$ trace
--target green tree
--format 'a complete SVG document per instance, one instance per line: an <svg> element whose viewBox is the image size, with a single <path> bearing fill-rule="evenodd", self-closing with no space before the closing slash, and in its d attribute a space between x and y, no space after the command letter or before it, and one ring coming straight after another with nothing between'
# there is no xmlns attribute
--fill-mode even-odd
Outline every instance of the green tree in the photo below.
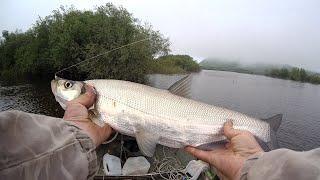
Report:
<svg viewBox="0 0 320 180"><path fill-rule="evenodd" d="M290 78L291 80L300 81L301 79L300 75L300 71L299 68L295 68L297 67L293 68L292 69L290 73Z"/></svg>
<svg viewBox="0 0 320 180"><path fill-rule="evenodd" d="M289 70L286 68L281 68L279 74L280 78L284 79L288 79L289 77Z"/></svg>
<svg viewBox="0 0 320 180"><path fill-rule="evenodd" d="M14 72L23 76L52 78L54 72L105 52L123 45L148 38L148 40L118 50L95 59L81 66L65 71L59 75L66 78L81 79L89 77L94 78L110 78L121 79L139 82L144 82L144 76L149 70L149 63L156 57L160 55L167 55L169 51L169 40L158 32L153 30L151 25L141 25L139 20L135 18L125 9L121 7L118 8L109 3L104 6L99 7L93 11L81 11L72 7L68 9L62 7L58 10L53 11L51 15L38 19L32 28L25 32L18 32L10 33L7 31L3 31L3 39L0 43L0 69L2 77Z"/></svg>
<svg viewBox="0 0 320 180"><path fill-rule="evenodd" d="M320 75L316 74L313 74L309 76L309 81L314 84L320 84Z"/></svg>
<svg viewBox="0 0 320 180"><path fill-rule="evenodd" d="M159 73L166 74L179 73L198 72L200 69L200 67L198 63L191 57L187 55L165 55L167 56L162 56L158 58L153 61L151 67L152 65L151 72L148 73Z"/></svg>
<svg viewBox="0 0 320 180"><path fill-rule="evenodd" d="M275 69L271 69L269 74L271 75L269 76L276 77L280 77L280 73L279 69L273 68Z"/></svg>
<svg viewBox="0 0 320 180"><path fill-rule="evenodd" d="M308 80L308 76L306 72L303 68L301 68L299 69L300 81L304 82Z"/></svg>

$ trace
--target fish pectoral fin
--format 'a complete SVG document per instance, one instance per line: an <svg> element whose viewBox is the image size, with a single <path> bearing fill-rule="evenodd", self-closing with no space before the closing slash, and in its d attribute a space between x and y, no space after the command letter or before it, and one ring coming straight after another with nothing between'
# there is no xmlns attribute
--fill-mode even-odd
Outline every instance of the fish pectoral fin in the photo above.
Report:
<svg viewBox="0 0 320 180"><path fill-rule="evenodd" d="M99 126L102 127L105 125L105 122L102 121L101 115L98 114L100 113L98 113L93 109L92 109L88 111L88 115L90 120Z"/></svg>
<svg viewBox="0 0 320 180"><path fill-rule="evenodd" d="M136 137L137 143L138 145L140 150L145 156L152 157L155 151L156 146L159 139L160 138L151 133L149 133L143 130L139 130L137 131L136 132Z"/></svg>

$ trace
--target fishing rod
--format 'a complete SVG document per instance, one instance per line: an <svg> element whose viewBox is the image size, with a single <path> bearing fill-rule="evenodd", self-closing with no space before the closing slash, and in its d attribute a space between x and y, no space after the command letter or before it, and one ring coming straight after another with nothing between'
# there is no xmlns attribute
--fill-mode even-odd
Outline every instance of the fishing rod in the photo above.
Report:
<svg viewBox="0 0 320 180"><path fill-rule="evenodd" d="M55 79L56 79L60 78L57 76L57 74L62 72L71 68L82 64L90 61L91 60L107 54L114 51L121 49L125 47L131 46L131 45L143 42L148 40L152 38L149 38L151 37L147 38L136 41L120 46L110 50L103 53L101 53L97 55L84 60L69 66L60 70L55 73Z"/></svg>

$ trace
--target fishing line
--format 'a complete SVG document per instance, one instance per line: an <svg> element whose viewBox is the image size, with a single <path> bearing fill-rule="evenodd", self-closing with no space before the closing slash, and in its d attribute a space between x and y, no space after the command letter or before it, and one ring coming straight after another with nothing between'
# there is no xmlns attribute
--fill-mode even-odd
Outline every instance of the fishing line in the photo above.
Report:
<svg viewBox="0 0 320 180"><path fill-rule="evenodd" d="M119 133L117 131L116 133L113 137L113 138L109 140L102 143L103 144L108 144L114 141L117 137Z"/></svg>
<svg viewBox="0 0 320 180"><path fill-rule="evenodd" d="M168 180L186 179L190 179L190 178L185 172L185 170L180 160L174 155L176 153L173 153L171 148L169 148L162 146L162 151L159 149L160 152L156 152L155 156L153 157L154 161L153 166L154 164L154 166L151 171L152 173L156 173L152 175L158 175L163 179ZM151 174L151 179L156 179L152 176Z"/></svg>
<svg viewBox="0 0 320 180"><path fill-rule="evenodd" d="M57 74L62 72L66 70L79 65L87 62L90 60L94 59L101 56L105 55L109 53L123 48L135 44L146 41L147 40L152 39L150 38L146 38L144 39L143 39L136 41L133 42L125 45L120 46L105 52L89 58L72 65L67 67L60 70L55 73L55 78L59 77L57 75Z"/></svg>

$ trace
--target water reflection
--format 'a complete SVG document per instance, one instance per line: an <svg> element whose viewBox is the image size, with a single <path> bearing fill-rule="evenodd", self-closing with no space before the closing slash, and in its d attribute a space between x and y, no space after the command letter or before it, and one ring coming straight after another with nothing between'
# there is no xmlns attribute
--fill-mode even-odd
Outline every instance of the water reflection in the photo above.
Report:
<svg viewBox="0 0 320 180"><path fill-rule="evenodd" d="M55 101L51 91L49 83L42 84L38 83L33 84L27 84L12 86L0 86L0 99L1 97L0 106L1 111L5 110L14 109L21 110L27 112L33 113L42 114L58 117L62 117L63 112L59 105Z"/></svg>

